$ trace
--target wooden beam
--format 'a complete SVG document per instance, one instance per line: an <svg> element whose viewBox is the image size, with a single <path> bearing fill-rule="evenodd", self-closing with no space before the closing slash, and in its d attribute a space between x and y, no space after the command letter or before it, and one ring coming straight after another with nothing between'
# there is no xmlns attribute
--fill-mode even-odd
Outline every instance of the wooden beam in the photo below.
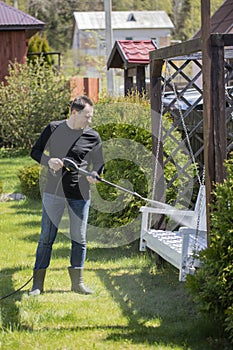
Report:
<svg viewBox="0 0 233 350"><path fill-rule="evenodd" d="M151 77L160 77L162 71L162 67L164 63L164 60L162 59L158 60L150 60L150 73Z"/></svg>
<svg viewBox="0 0 233 350"><path fill-rule="evenodd" d="M152 51L149 52L150 58L150 60L163 60L169 58L173 58L181 56L188 55L195 52L201 51L201 40L202 39L199 38L191 40L182 43L166 47Z"/></svg>
<svg viewBox="0 0 233 350"><path fill-rule="evenodd" d="M136 76L136 74L137 68L135 67L131 68L133 67L128 67L127 69L127 73L128 77L132 77Z"/></svg>
<svg viewBox="0 0 233 350"><path fill-rule="evenodd" d="M206 201L207 223L207 241L209 245L210 216L210 209L208 204L211 202L211 196L213 175L212 164L214 152L213 151L213 126L211 118L212 107L211 104L212 100L211 91L211 50L210 31L211 33L210 24L210 0L201 0L201 19L202 25L201 29L202 39L202 58L203 64L202 68L203 76L203 107L204 129L204 153L205 173L206 195Z"/></svg>
<svg viewBox="0 0 233 350"><path fill-rule="evenodd" d="M225 36L222 34L210 34L210 0L202 0L202 50L203 72L203 105L204 127L204 159L206 175L205 183L206 183L207 220L207 237L208 245L210 242L210 215L211 209L209 205L213 202L213 194L214 184L223 182L226 176L224 162L227 156L227 142L226 137L227 133L226 128L226 119L225 114L226 110L225 99L224 55L224 45L227 43L232 45L233 36Z"/></svg>
<svg viewBox="0 0 233 350"><path fill-rule="evenodd" d="M146 83L145 78L146 80L145 70L145 66L137 66L136 75L136 81L137 91L139 92L140 96L143 96L143 92L145 95L146 89Z"/></svg>
<svg viewBox="0 0 233 350"><path fill-rule="evenodd" d="M193 39L182 43L154 50L149 53L150 59L151 62L161 60L172 58L179 59L180 57L183 59L188 59L190 54L190 59L201 59L199 52L201 52L203 47L202 42L202 38L196 38L198 39ZM215 46L222 46L222 42L226 46L233 46L233 34L220 34L210 34L211 44ZM204 24L207 25L207 23Z"/></svg>
<svg viewBox="0 0 233 350"><path fill-rule="evenodd" d="M131 92L133 88L133 77L129 76L128 75L128 71L126 68L124 71L124 95L127 96L130 92L131 94Z"/></svg>
<svg viewBox="0 0 233 350"><path fill-rule="evenodd" d="M161 64L156 66L160 68L160 70L156 68L156 72L153 68L153 65L150 65L150 85L151 89L150 94L151 112L152 132L152 150L154 157L155 162L156 160L159 137L159 133L161 113L161 80L163 61L160 61ZM152 174L156 180L156 191L155 195L153 199L161 201L165 200L164 199L164 176L163 155L163 143L161 138L159 148L158 160L157 173Z"/></svg>
<svg viewBox="0 0 233 350"><path fill-rule="evenodd" d="M212 46L212 56L211 75L212 97L212 108L211 112L212 116L213 144L213 164L211 168L214 174L210 174L210 179L215 183L222 183L226 176L226 171L224 163L227 157L227 142L226 113L225 90L224 67L224 44L222 41L222 46Z"/></svg>
<svg viewBox="0 0 233 350"><path fill-rule="evenodd" d="M210 227L210 208L208 204L213 203L213 197L212 193L214 188L214 183L222 183L226 175L225 170L224 163L227 154L226 135L226 121L225 112L226 108L225 103L225 90L224 67L224 45L226 40L230 44L229 37L225 37L221 34L210 35L210 0L202 0L202 37L203 83L203 101L204 129L204 155L206 175L206 188L207 210L207 229L209 234ZM209 241L209 235L208 236L208 243Z"/></svg>

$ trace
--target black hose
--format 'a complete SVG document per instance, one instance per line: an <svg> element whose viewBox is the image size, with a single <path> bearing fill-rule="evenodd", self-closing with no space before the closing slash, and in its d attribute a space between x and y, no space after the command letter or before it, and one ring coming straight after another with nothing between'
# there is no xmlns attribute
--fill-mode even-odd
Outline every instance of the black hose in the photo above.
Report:
<svg viewBox="0 0 233 350"><path fill-rule="evenodd" d="M21 287L14 291L0 298L0 302L1 301L17 293L21 290L28 284L30 283L33 278L33 276L31 276L29 280L22 285Z"/></svg>

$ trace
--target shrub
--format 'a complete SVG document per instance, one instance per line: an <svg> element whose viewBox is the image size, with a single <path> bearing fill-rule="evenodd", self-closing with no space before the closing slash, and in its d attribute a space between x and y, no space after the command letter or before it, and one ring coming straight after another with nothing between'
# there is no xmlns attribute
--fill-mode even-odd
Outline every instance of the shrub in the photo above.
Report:
<svg viewBox="0 0 233 350"><path fill-rule="evenodd" d="M11 158L23 157L28 155L28 150L19 148L7 148L4 147L0 148L0 157L1 159L6 158L10 159Z"/></svg>
<svg viewBox="0 0 233 350"><path fill-rule="evenodd" d="M214 202L211 206L211 219L210 244L208 248L200 253L200 269L196 272L194 276L188 276L187 281L187 287L193 297L195 302L199 305L200 310L208 314L219 322L223 326L223 330L232 343L233 343L233 255L233 166L233 153L230 160L226 161L227 175L227 179L221 184L216 184L214 194Z"/></svg>
<svg viewBox="0 0 233 350"><path fill-rule="evenodd" d="M40 196L39 177L40 171L40 167L37 163L35 165L23 168L18 172L18 176L20 181L21 189L22 194L23 194L27 197L32 199L36 199L36 200L41 198Z"/></svg>
<svg viewBox="0 0 233 350"><path fill-rule="evenodd" d="M7 85L0 84L0 139L3 146L18 148L30 149L45 125L52 120L64 119L64 115L67 114L70 96L69 87L61 73L53 71L42 59L36 59L35 63L21 64L16 63L9 67L9 75L7 78Z"/></svg>

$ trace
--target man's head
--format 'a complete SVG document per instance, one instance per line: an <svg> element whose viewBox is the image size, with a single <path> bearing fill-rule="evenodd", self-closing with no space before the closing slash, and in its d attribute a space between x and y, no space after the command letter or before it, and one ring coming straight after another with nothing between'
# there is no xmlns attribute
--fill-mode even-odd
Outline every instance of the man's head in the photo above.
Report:
<svg viewBox="0 0 233 350"><path fill-rule="evenodd" d="M75 110L78 112L84 109L86 105L92 106L94 105L92 100L88 97L84 95L80 95L75 98L71 104L71 113L74 109Z"/></svg>
<svg viewBox="0 0 233 350"><path fill-rule="evenodd" d="M70 126L71 126L76 129L82 129L88 127L89 123L91 123L93 115L94 105L91 99L84 95L80 95L82 96L77 96L73 101L71 105L71 107Z"/></svg>

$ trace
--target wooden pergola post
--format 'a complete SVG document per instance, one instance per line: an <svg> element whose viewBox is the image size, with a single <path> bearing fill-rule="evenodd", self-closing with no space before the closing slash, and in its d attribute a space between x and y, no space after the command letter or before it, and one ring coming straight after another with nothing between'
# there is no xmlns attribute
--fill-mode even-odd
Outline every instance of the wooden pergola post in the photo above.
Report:
<svg viewBox="0 0 233 350"><path fill-rule="evenodd" d="M214 183L218 182L222 182L225 177L225 172L223 163L227 153L226 148L226 134L225 105L224 63L224 43L218 40L214 42L211 41L210 7L210 0L201 0L202 34L202 52L203 88L203 106L204 128L204 153L205 173L207 213L207 240L209 244L210 220L210 209L209 204L212 203L212 192Z"/></svg>
<svg viewBox="0 0 233 350"><path fill-rule="evenodd" d="M150 61L150 74L151 94L150 98L151 108L151 113L152 135L152 151L155 158L158 149L159 133L161 113L161 90L162 68L164 63L163 59L158 61ZM163 157L163 141L161 138L159 146L158 161L157 173L153 173L153 175L156 180L156 195L154 199L160 201L164 200L164 180Z"/></svg>

